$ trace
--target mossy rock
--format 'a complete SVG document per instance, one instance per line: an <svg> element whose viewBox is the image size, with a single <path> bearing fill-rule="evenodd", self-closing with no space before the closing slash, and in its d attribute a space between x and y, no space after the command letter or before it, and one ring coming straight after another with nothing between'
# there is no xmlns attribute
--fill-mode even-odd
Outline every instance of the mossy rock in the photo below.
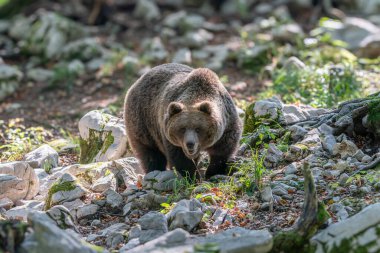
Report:
<svg viewBox="0 0 380 253"><path fill-rule="evenodd" d="M76 188L76 184L75 181L69 181L63 182L59 181L55 183L54 183L49 190L48 193L47 197L45 201L45 205L44 209L47 210L51 208L52 204L52 198L53 194L54 194L61 191L70 191L75 189Z"/></svg>
<svg viewBox="0 0 380 253"><path fill-rule="evenodd" d="M281 126L280 122L282 117L282 110L279 108L274 108L272 109L276 110L276 114L270 114L270 113L258 116L256 115L255 111L255 107L256 103L252 103L246 108L245 113L244 123L243 130L243 134L246 134L253 133L262 125L264 125L274 129L280 128Z"/></svg>
<svg viewBox="0 0 380 253"><path fill-rule="evenodd" d="M101 132L91 129L89 129L89 136L88 140L84 140L83 138L80 138L80 150L81 148L80 157L80 163L85 164L90 163L95 161L95 157L100 153L100 154L104 154L107 150L114 142L114 138L111 132ZM103 134L106 137L102 137Z"/></svg>

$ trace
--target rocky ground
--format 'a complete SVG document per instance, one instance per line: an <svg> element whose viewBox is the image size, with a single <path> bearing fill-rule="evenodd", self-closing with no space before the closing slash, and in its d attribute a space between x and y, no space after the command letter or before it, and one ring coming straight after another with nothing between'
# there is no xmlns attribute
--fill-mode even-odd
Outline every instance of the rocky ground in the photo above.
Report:
<svg viewBox="0 0 380 253"><path fill-rule="evenodd" d="M96 16L96 6L88 6L81 2L30 5L21 15L0 21L0 168L0 252L46 252L53 249L62 252L345 252L379 252L380 148L380 96L378 92L380 84L380 30L379 1L372 0L365 5L360 1L345 5L341 10L313 5L307 1L240 1L188 3L140 0L126 3L119 1L103 6ZM137 160L130 154L121 112L122 99L128 86L150 67L169 61L208 67L217 72L235 100L244 122L244 134L236 162L230 166L235 173L230 176L218 176L209 181L196 182L193 178L181 178L173 171L142 173ZM198 165L203 171L208 162L206 157ZM306 227L307 220L317 217Z"/></svg>

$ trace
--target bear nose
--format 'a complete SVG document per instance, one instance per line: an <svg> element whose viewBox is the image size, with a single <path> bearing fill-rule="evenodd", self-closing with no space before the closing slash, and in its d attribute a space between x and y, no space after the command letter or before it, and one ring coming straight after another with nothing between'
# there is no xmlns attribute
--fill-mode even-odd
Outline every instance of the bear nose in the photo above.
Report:
<svg viewBox="0 0 380 253"><path fill-rule="evenodd" d="M193 150L194 148L195 143L193 142L186 142L186 147L187 145L188 150Z"/></svg>

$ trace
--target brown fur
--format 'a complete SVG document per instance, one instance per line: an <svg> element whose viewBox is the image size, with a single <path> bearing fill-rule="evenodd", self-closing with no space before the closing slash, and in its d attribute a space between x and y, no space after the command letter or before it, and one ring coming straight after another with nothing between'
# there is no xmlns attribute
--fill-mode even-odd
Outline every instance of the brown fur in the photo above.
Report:
<svg viewBox="0 0 380 253"><path fill-rule="evenodd" d="M194 160L198 159L200 151L207 151L210 157L210 164L206 173L206 178L213 175L227 173L227 162L236 152L241 135L241 122L238 116L236 109L230 96L215 73L206 68L193 69L184 65L171 63L158 66L152 69L135 82L126 95L124 116L129 143L134 153L139 160L145 172L156 170L165 170L168 162L170 168L174 167L183 175L189 173L191 177L195 172L196 167Z"/></svg>

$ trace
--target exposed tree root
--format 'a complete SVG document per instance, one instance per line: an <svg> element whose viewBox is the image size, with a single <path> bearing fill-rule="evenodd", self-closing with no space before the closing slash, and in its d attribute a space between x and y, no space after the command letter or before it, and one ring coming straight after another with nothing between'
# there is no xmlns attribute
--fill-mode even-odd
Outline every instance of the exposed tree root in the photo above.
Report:
<svg viewBox="0 0 380 253"><path fill-rule="evenodd" d="M360 172L363 171L364 171L376 168L376 166L380 165L380 157L377 158L370 163L366 165L363 165L359 166L359 168L351 174L351 176L355 175Z"/></svg>
<svg viewBox="0 0 380 253"><path fill-rule="evenodd" d="M305 198L303 211L296 224L291 230L278 233L274 238L274 245L271 252L307 252L310 248L309 240L316 232L318 228L326 222L329 216L322 203L319 203L318 200L313 177L308 162L305 162L303 166L304 184Z"/></svg>

